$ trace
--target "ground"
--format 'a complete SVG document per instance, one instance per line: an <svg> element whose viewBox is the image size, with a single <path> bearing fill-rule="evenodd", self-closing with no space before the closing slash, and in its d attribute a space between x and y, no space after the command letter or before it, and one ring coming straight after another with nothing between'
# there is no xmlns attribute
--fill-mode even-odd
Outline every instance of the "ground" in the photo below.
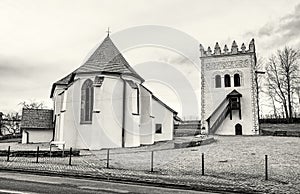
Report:
<svg viewBox="0 0 300 194"><path fill-rule="evenodd" d="M6 162L6 157L0 157L0 168L38 170L55 172L59 173L70 172L78 174L83 174L96 175L99 177L119 177L136 180L163 182L188 185L200 189L209 189L223 191L254 192L271 193L300 193L300 141L299 137L248 136L215 136L217 141L209 145L180 149L171 149L173 142L162 142L152 146L143 146L138 148L110 149L109 169L106 168L106 164L107 150L93 151L81 150L81 156L72 158L72 166L68 165L68 158L40 158L40 163L36 164L34 158L11 158L11 162ZM16 143L0 143L0 150L6 149L9 144L12 150L22 148L20 144ZM268 155L269 163L269 180L265 181L265 174L264 163L265 155ZM201 176L201 154L205 153L205 176ZM151 153L154 149L154 172L150 172ZM35 149L37 145L27 145L26 149Z"/></svg>

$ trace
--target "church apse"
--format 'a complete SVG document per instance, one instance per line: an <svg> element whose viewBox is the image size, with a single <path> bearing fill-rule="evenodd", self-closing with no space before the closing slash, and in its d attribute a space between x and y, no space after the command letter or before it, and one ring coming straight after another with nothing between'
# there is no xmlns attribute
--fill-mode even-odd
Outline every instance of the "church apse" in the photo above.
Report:
<svg viewBox="0 0 300 194"><path fill-rule="evenodd" d="M209 46L206 51L200 43L201 76L201 119L207 133L211 134L228 135L235 135L236 131L235 127L238 123L242 131L242 135L253 135L258 134L258 121L257 114L256 93L255 74L256 56L254 39L252 39L249 44L248 49L243 42L239 50L237 43L233 41L230 51L226 44L223 49L223 51L217 42L213 50Z"/></svg>

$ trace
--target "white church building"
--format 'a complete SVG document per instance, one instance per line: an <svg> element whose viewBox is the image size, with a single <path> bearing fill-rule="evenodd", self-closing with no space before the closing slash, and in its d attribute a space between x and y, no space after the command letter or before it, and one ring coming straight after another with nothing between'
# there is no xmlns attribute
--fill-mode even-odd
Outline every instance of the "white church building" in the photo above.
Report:
<svg viewBox="0 0 300 194"><path fill-rule="evenodd" d="M60 80L54 83L51 92L51 97L54 103L54 119L55 127L53 141L65 142L65 147L72 147L78 149L87 149L94 150L104 148L127 147L132 147L154 143L158 141L173 140L173 118L177 113L163 102L154 96L152 92L142 85L144 81L142 77L138 75L128 63L114 44L108 35L100 45L84 64L68 75Z"/></svg>
<svg viewBox="0 0 300 194"><path fill-rule="evenodd" d="M257 90L255 69L256 59L254 39L253 38L249 45L248 50L243 43L240 50L235 41L233 42L230 51L225 44L223 51L223 53L218 43L216 43L213 53L210 47L206 50L200 44L201 73L201 118L203 126L208 134L227 135L257 135L259 130L257 108Z"/></svg>

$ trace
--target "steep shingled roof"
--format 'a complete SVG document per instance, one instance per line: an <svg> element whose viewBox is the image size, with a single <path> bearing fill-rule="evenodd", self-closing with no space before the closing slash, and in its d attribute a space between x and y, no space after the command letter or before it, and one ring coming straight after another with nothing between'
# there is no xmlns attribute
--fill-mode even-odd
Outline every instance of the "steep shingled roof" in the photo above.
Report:
<svg viewBox="0 0 300 194"><path fill-rule="evenodd" d="M53 110L45 109L23 109L22 112L21 128L24 129L28 128L33 129L50 129L54 128L53 121Z"/></svg>
<svg viewBox="0 0 300 194"><path fill-rule="evenodd" d="M107 36L100 45L83 65L76 69L76 70L65 77L54 83L52 89L51 93L51 97L52 97L54 89L56 85L66 85L72 82L72 78L74 78L74 75L78 73L83 73L104 72L115 73L131 75L141 80L141 82L145 80L140 76L137 73L128 63L126 60L112 41L109 36Z"/></svg>
<svg viewBox="0 0 300 194"><path fill-rule="evenodd" d="M112 41L108 35L101 44L90 57L85 63L76 70L74 71L77 73L84 73L88 72L101 71L119 73L124 73L131 74L137 76L141 78L135 71L128 63L117 48Z"/></svg>

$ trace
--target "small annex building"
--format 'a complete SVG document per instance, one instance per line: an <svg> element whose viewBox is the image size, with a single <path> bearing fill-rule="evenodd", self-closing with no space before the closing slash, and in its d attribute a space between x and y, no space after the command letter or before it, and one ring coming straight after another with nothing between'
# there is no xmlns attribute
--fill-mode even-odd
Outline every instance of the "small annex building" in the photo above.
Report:
<svg viewBox="0 0 300 194"><path fill-rule="evenodd" d="M54 127L53 120L53 110L45 109L23 109L22 112L22 118L20 128L21 126L22 138L22 143L33 143L50 142L53 138Z"/></svg>
<svg viewBox="0 0 300 194"><path fill-rule="evenodd" d="M108 35L100 45L84 64L60 80L54 83L51 91L51 95L54 105L53 119L55 124L54 137L54 141L61 141L65 142L65 146L80 149L87 149L94 150L104 148L127 147L134 147L173 139L174 117L177 113L154 95L152 92L143 85L144 80L128 63Z"/></svg>

